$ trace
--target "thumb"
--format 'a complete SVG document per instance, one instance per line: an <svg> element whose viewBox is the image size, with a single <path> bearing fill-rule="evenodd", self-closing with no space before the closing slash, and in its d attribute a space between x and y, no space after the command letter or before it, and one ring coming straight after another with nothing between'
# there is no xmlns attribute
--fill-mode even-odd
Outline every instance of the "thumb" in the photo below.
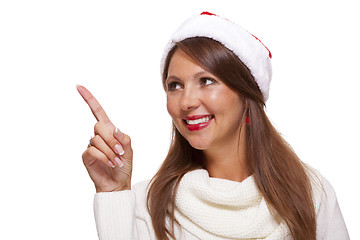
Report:
<svg viewBox="0 0 360 240"><path fill-rule="evenodd" d="M133 153L131 145L131 140L129 136L123 133L117 128L116 128L113 135L119 142L122 146L124 151L124 153L122 156L126 159L132 161L133 155Z"/></svg>

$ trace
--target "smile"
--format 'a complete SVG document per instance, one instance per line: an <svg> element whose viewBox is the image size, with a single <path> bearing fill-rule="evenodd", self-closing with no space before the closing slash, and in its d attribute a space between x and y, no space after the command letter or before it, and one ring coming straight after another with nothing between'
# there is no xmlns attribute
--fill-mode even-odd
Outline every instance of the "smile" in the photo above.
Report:
<svg viewBox="0 0 360 240"><path fill-rule="evenodd" d="M209 125L211 121L214 117L213 115L196 115L198 116L193 116L185 118L184 120L189 131L195 131L200 130L205 128Z"/></svg>
<svg viewBox="0 0 360 240"><path fill-rule="evenodd" d="M211 116L207 116L199 119L193 120L185 120L187 124L192 125L202 123L208 122L212 117Z"/></svg>

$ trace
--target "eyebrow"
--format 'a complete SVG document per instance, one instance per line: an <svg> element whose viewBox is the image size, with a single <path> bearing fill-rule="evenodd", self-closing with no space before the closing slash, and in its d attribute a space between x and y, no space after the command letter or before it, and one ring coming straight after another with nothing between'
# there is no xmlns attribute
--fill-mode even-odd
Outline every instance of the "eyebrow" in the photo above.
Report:
<svg viewBox="0 0 360 240"><path fill-rule="evenodd" d="M171 79L173 79L177 81L181 81L180 80L177 76L171 75L172 76L168 76L165 81L166 82Z"/></svg>

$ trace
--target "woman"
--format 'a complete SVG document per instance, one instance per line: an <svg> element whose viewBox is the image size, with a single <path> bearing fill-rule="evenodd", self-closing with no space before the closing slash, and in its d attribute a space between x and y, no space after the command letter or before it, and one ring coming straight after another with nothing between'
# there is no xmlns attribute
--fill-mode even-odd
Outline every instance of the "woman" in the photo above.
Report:
<svg viewBox="0 0 360 240"><path fill-rule="evenodd" d="M271 53L257 38L230 21L207 12L186 21L175 33L166 47L161 64L163 83L167 96L167 109L173 120L173 137L169 153L159 170L151 181L140 183L131 188L132 154L130 138L115 128L95 98L83 86L78 86L78 90L90 107L98 121L95 127L95 134L83 155L83 161L96 187L95 205L95 216L100 239L297 239L349 239L333 188L319 173L301 162L291 148L273 127L263 110L268 96L271 77Z"/></svg>

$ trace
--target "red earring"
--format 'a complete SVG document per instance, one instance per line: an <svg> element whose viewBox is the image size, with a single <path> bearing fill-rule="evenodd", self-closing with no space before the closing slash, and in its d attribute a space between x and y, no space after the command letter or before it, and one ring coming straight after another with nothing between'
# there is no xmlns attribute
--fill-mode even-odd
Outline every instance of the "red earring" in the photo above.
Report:
<svg viewBox="0 0 360 240"><path fill-rule="evenodd" d="M246 124L249 125L250 125L250 119L248 115L246 118Z"/></svg>

